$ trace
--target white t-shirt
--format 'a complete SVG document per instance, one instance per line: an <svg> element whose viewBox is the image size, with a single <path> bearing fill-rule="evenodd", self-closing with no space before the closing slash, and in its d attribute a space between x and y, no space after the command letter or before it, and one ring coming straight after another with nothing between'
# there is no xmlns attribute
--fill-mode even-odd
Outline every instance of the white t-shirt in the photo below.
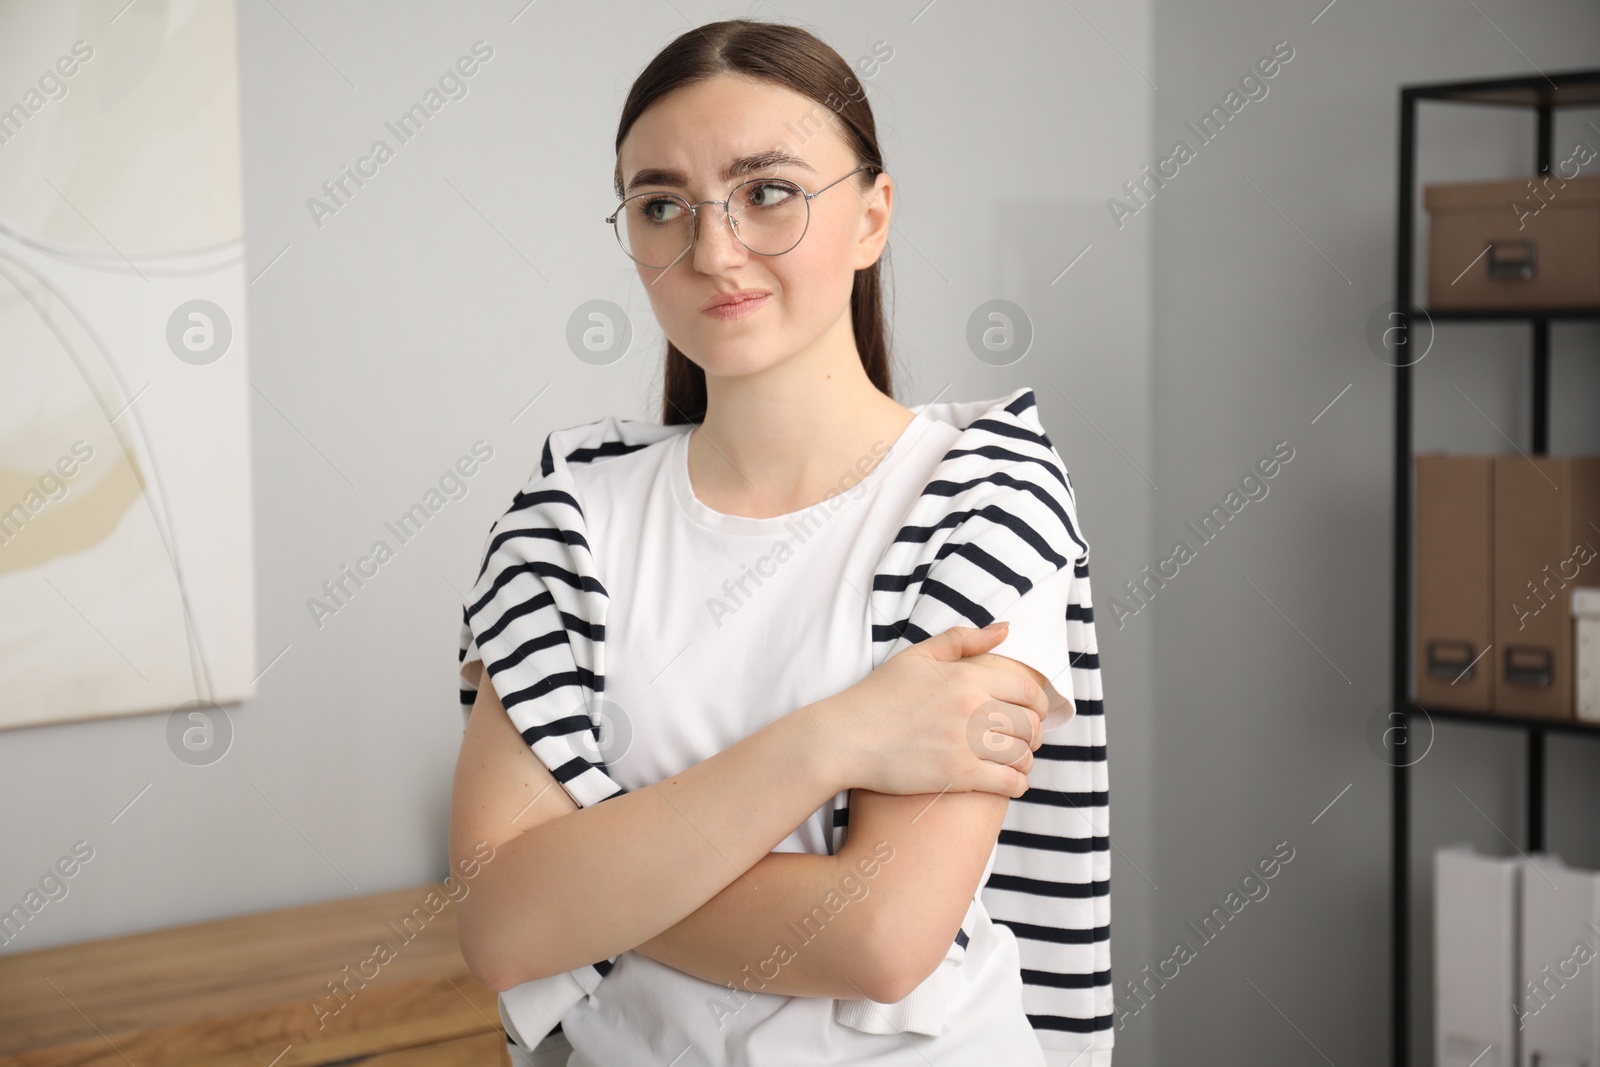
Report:
<svg viewBox="0 0 1600 1067"><path fill-rule="evenodd" d="M843 492L809 509L764 519L721 514L694 497L687 471L688 425L682 433L626 454L572 468L598 572L609 598L605 711L613 726L602 752L611 776L630 792L682 772L791 711L855 685L872 670L867 594L881 556L960 429L918 412L897 442L864 478L842 477ZM939 1035L864 1032L836 1021L834 999L740 992L687 975L631 950L621 953L602 983L562 1016L562 1029L574 1048L568 1067L610 1067L621 1064L833 1065L859 1062L884 1067L990 1062L1016 1067L1044 1067L1044 1056L1024 1014L1015 936L974 903L968 948ZM1013 620L1012 634L993 650L1044 670L1061 659L1069 566L1061 583L1040 583L1000 618ZM830 805L820 809L776 847L776 851L829 854Z"/></svg>

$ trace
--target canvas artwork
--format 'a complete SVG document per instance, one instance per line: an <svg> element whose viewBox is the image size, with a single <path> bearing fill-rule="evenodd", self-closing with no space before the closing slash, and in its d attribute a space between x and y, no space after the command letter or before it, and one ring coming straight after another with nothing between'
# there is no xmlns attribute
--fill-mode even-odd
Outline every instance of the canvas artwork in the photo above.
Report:
<svg viewBox="0 0 1600 1067"><path fill-rule="evenodd" d="M138 3L53 0L49 3L0 2L0 375L0 729L237 702L253 695L256 674L244 258L234 10L231 0Z"/></svg>

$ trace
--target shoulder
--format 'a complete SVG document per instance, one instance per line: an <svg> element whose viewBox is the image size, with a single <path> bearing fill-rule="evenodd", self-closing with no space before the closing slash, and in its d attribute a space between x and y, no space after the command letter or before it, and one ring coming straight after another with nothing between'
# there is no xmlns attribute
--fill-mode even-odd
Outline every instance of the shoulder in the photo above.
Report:
<svg viewBox="0 0 1600 1067"><path fill-rule="evenodd" d="M676 455L671 450L682 434L671 435L643 442L622 442L588 462L574 463L569 460L568 469L579 508L587 516L596 504L611 515L631 503L642 505L649 495L650 486L667 474L666 465L669 456Z"/></svg>
<svg viewBox="0 0 1600 1067"><path fill-rule="evenodd" d="M494 525L519 524L538 515L545 525L574 525L581 520L581 509L574 490L580 480L587 486L604 470L609 477L627 471L632 464L626 463L619 469L612 464L647 451L688 430L687 426L668 426L610 415L548 432L534 469ZM659 457L660 448L651 453ZM634 463L648 460L643 456Z"/></svg>
<svg viewBox="0 0 1600 1067"><path fill-rule="evenodd" d="M622 457L668 440L689 430L687 425L666 425L610 415L592 421L552 431L547 437L535 477L548 477Z"/></svg>
<svg viewBox="0 0 1600 1067"><path fill-rule="evenodd" d="M1032 389L1024 388L991 402L938 405L933 415L960 428L908 514L904 525L881 559L873 586L882 617L899 621L873 628L879 639L917 641L954 625L982 626L1016 608L1024 596L1045 584L1059 592L1086 568L1088 545L1078 521L1075 496L1064 462L1039 423Z"/></svg>
<svg viewBox="0 0 1600 1067"><path fill-rule="evenodd" d="M1017 544L1019 550L1032 551L1050 562L1053 571L1087 557L1089 546L1078 517L1076 496L1066 464L1042 426L1033 389L1024 387L971 413L924 491L925 510L940 510L942 521L951 526L958 539Z"/></svg>
<svg viewBox="0 0 1600 1067"><path fill-rule="evenodd" d="M522 570L531 560L565 556L575 546L586 545L582 514L572 478L572 469L606 450L606 442L616 436L609 426L617 420L607 417L547 432L536 466L493 521L486 535L480 557L478 575L469 600L478 608L505 582L506 571Z"/></svg>

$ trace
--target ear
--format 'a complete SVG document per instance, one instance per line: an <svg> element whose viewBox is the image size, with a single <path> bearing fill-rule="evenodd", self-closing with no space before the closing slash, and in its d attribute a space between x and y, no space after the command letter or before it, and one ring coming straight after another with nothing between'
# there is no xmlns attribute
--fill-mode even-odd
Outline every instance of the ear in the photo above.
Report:
<svg viewBox="0 0 1600 1067"><path fill-rule="evenodd" d="M862 220L857 242L854 269L859 270L868 268L878 261L889 238L894 184L892 179L886 172L879 172L873 176L875 180L873 187L862 195L863 209Z"/></svg>

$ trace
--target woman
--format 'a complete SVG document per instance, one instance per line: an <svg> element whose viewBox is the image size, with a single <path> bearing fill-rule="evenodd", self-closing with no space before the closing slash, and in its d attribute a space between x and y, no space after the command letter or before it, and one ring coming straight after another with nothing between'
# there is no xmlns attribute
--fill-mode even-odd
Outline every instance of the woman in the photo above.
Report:
<svg viewBox="0 0 1600 1067"><path fill-rule="evenodd" d="M1100 710L1086 558L1069 484L1024 388L998 401L904 407L892 399L878 277L893 197L864 95L837 53L802 29L735 19L684 33L645 69L629 94L618 136L616 238L636 265L668 343L662 425L610 418L550 434L538 474L492 530L463 617L463 705L471 709L452 796L451 862L482 840L495 849L458 907L462 951L477 977L501 993L507 1031L531 1048L558 1024L573 1050L569 1067L645 1064L1046 1064L1042 1049L1109 1048L1105 922L1103 731L1050 755L1060 768L1044 803L1018 815L1045 732ZM1038 941L1030 970L1043 993L1025 995L1018 938L984 906L992 900ZM1082 897L1083 921L1037 921L1040 900ZM1094 986L1094 1010L1058 1012L1048 989ZM995 841L1003 826L1017 836L1003 865ZM999 617L1019 632L975 629Z"/></svg>

